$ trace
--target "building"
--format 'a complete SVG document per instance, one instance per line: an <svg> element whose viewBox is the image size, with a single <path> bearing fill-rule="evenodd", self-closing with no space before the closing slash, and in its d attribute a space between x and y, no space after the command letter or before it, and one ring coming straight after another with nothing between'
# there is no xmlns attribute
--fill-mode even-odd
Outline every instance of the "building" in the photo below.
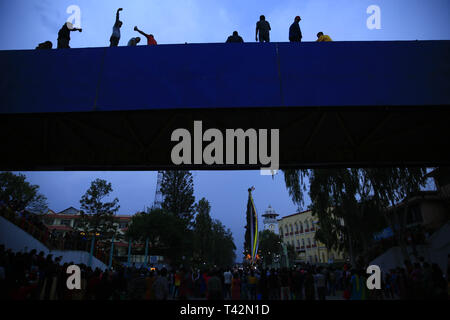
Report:
<svg viewBox="0 0 450 320"><path fill-rule="evenodd" d="M278 235L278 229L279 231L277 217L279 216L271 206L269 205L268 209L265 212L265 213L261 216L265 218L263 220L264 230L268 230L273 232Z"/></svg>
<svg viewBox="0 0 450 320"><path fill-rule="evenodd" d="M297 255L295 262L310 263L328 263L344 261L345 257L343 253L335 252L337 251L327 249L324 244L315 240L315 235L318 228L318 218L312 216L312 211L310 210L305 211L289 215L278 219L279 233L285 245L289 244L295 247Z"/></svg>
<svg viewBox="0 0 450 320"><path fill-rule="evenodd" d="M73 231L77 231L80 226L80 221L81 217L80 210L73 207L70 207L60 212L56 213L52 210L49 210L48 213L43 216L43 221L46 225L49 230L55 230L55 232L63 234ZM124 235L128 226L131 221L132 217L131 215L116 215L116 224L118 228L118 232L120 235Z"/></svg>
<svg viewBox="0 0 450 320"><path fill-rule="evenodd" d="M73 207L70 207L57 213L50 209L42 218L44 223L50 231L53 231L58 234L64 235L69 232L79 232L80 223L81 217L80 210ZM115 215L118 235L114 242L114 258L118 261L127 262L128 258L128 243L123 237L128 227L132 220L132 215ZM132 243L132 253L130 257L131 263L143 263L145 258L144 251L144 245L141 243ZM148 256L150 263L158 263L162 261L164 257L158 256ZM111 243L104 243L105 249Z"/></svg>

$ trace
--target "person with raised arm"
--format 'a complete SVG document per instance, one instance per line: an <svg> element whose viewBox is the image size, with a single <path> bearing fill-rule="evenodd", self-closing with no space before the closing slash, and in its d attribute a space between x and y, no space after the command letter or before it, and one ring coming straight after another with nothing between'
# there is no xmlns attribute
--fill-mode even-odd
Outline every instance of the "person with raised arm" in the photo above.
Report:
<svg viewBox="0 0 450 320"><path fill-rule="evenodd" d="M70 48L69 44L70 40L70 32L77 31L82 32L82 28L75 28L71 22L66 22L61 28L58 33L57 46L58 49L63 48Z"/></svg>
<svg viewBox="0 0 450 320"><path fill-rule="evenodd" d="M116 13L116 19L113 28L112 34L110 38L110 47L117 47L119 43L121 35L120 30L121 27L123 23L119 19L119 14L123 9L124 8L119 8Z"/></svg>
<svg viewBox="0 0 450 320"><path fill-rule="evenodd" d="M147 41L147 45L157 45L157 43L155 39L154 38L153 34L147 34L141 30L140 31L136 25L134 28L134 31L136 31L145 37L146 37Z"/></svg>

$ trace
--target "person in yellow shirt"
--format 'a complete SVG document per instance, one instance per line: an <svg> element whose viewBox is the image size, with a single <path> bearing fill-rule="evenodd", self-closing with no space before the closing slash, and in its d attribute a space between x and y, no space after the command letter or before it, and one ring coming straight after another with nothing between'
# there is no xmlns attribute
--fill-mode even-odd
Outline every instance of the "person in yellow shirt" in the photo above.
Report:
<svg viewBox="0 0 450 320"><path fill-rule="evenodd" d="M319 38L315 41L318 42L332 42L332 40L330 36L326 35L323 34L323 32L319 32L317 35L317 38Z"/></svg>

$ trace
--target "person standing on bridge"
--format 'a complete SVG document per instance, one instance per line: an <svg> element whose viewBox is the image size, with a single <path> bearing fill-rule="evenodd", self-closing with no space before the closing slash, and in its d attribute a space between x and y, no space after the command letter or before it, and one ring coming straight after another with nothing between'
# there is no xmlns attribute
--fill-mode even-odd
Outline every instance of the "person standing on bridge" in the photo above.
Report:
<svg viewBox="0 0 450 320"><path fill-rule="evenodd" d="M226 43L242 43L244 42L242 37L239 35L237 31L234 31L232 35L228 37Z"/></svg>
<svg viewBox="0 0 450 320"><path fill-rule="evenodd" d="M140 41L140 37L135 37L131 38L128 42L127 46L137 46L137 45Z"/></svg>
<svg viewBox="0 0 450 320"><path fill-rule="evenodd" d="M66 22L59 31L58 33L57 46L58 49L63 48L70 48L69 44L70 40L70 32L77 31L82 32L82 29L74 28L72 23L68 22Z"/></svg>
<svg viewBox="0 0 450 320"><path fill-rule="evenodd" d="M302 38L302 33L300 28L299 23L301 20L300 16L296 16L293 23L291 25L289 29L289 38L290 42L301 42Z"/></svg>
<svg viewBox="0 0 450 320"><path fill-rule="evenodd" d="M119 19L119 14L123 9L124 8L119 8L116 13L116 18L115 23L113 27L113 31L111 36L110 39L110 47L117 47L121 36L120 29L123 23Z"/></svg>
<svg viewBox="0 0 450 320"><path fill-rule="evenodd" d="M259 20L256 24L256 41L258 41L258 32L259 34L259 42L270 42L270 32L271 28L269 22L265 20L265 16L261 15Z"/></svg>
<svg viewBox="0 0 450 320"><path fill-rule="evenodd" d="M157 43L152 34L147 34L141 30L140 31L136 25L134 28L134 31L136 31L145 37L146 37L147 41L147 45L157 45Z"/></svg>
<svg viewBox="0 0 450 320"><path fill-rule="evenodd" d="M317 35L317 38L319 38L315 41L318 42L332 42L332 40L330 36L326 35L323 34L323 32L319 32Z"/></svg>

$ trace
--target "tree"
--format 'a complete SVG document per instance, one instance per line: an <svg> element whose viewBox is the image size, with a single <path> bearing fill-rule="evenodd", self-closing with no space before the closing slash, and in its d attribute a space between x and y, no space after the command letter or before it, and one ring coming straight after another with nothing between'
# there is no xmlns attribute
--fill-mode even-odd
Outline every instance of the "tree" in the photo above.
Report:
<svg viewBox="0 0 450 320"><path fill-rule="evenodd" d="M210 216L211 207L208 201L204 198L202 198L195 207L197 214L195 219L194 230L194 241L195 255L201 260L210 262L212 255L212 249L210 241L212 236L212 226L213 222Z"/></svg>
<svg viewBox="0 0 450 320"><path fill-rule="evenodd" d="M304 197L303 193L306 189L306 177L309 177L309 194L311 198L311 209L314 215L318 215L320 230L316 233L316 238L326 244L328 248L341 248L345 247L354 263L356 255L365 251L374 234L384 225L379 217L383 217L389 223L400 242L405 258L407 257L405 246L402 242L404 238L401 233L404 229L406 218L396 224L391 221L390 217L399 217L388 213L389 206L395 208L398 203L425 185L426 168L379 168L345 169L340 168L336 169L284 170L286 185L293 200L299 206L303 204Z"/></svg>
<svg viewBox="0 0 450 320"><path fill-rule="evenodd" d="M211 244L213 255L212 263L218 267L222 268L229 267L234 263L235 259L235 249L236 249L233 238L231 230L227 228L218 220L214 220L212 224L212 231Z"/></svg>
<svg viewBox="0 0 450 320"><path fill-rule="evenodd" d="M33 213L45 213L48 209L47 198L38 192L40 186L31 184L26 180L26 176L22 174L15 174L11 172L0 172L0 200L4 202L14 210L17 211L27 210Z"/></svg>
<svg viewBox="0 0 450 320"><path fill-rule="evenodd" d="M267 266L271 265L275 260L276 257L282 255L282 246L281 244L282 240L280 236L269 230L264 230L260 232L259 240L260 238L259 247L260 255L263 260Z"/></svg>
<svg viewBox="0 0 450 320"><path fill-rule="evenodd" d="M185 230L184 222L179 218L161 208L153 208L146 212L142 212L134 215L125 236L131 239L144 242L148 238L153 254L164 256L170 260L173 265L178 265L183 262L182 256L189 256L189 249L190 243L189 238L193 235Z"/></svg>
<svg viewBox="0 0 450 320"><path fill-rule="evenodd" d="M181 218L185 222L186 226L191 226L194 215L194 203L195 203L193 179L192 175L189 171L175 170L164 171L162 177L161 188L160 190L164 200L163 199L162 207L165 211L169 212L176 216Z"/></svg>
<svg viewBox="0 0 450 320"><path fill-rule="evenodd" d="M118 204L119 200L116 198L109 202L103 202L104 198L108 196L113 191L111 183L109 183L105 180L97 179L92 181L90 187L82 197L80 201L81 207L81 221L80 230L90 234L99 234L100 238L109 239L116 233L116 227L114 217L120 207Z"/></svg>

